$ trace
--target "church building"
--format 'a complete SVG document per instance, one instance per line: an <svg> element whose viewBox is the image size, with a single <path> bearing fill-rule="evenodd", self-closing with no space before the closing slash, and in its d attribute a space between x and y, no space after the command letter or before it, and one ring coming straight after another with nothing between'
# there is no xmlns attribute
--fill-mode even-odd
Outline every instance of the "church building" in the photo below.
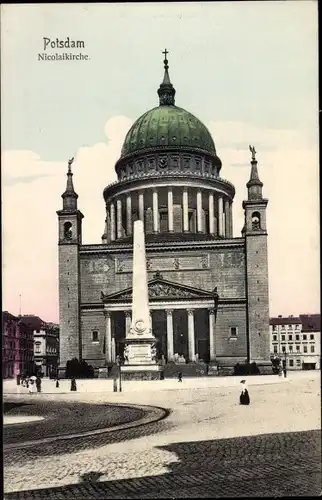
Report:
<svg viewBox="0 0 322 500"><path fill-rule="evenodd" d="M86 361L95 368L110 366L123 356L125 334L131 323L133 236L133 222L138 219L144 221L147 261L149 301L153 333L156 338L157 357L167 362L174 361L180 356L188 363L203 361L229 371L238 363L255 361L262 374L270 369L270 347L266 211L268 200L262 196L263 183L259 180L255 149L251 148L250 178L247 183L248 197L243 203L245 221L239 237L233 237L232 207L235 191L233 184L221 177L222 165L212 137L204 124L188 111L175 105L175 90L169 78L167 54L165 50L164 77L158 89L159 105L137 119L126 135L120 157L115 165L117 181L105 187L103 193L106 209L105 229L100 243L87 245L82 242L82 213L78 207L78 196L75 192L70 160L67 175L67 187L62 196L64 206L58 212L59 246L60 368L64 369L67 361L75 357Z"/></svg>

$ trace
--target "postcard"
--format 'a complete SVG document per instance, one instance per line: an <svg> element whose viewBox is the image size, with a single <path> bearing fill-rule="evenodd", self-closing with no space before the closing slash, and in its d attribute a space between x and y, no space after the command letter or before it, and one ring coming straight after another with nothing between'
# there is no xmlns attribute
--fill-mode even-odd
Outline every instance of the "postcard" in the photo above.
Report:
<svg viewBox="0 0 322 500"><path fill-rule="evenodd" d="M317 1L255 2L1 4L1 18L3 331L4 495L6 499L88 498L168 498L321 495L321 425L320 410L321 330L319 268L318 17Z"/></svg>

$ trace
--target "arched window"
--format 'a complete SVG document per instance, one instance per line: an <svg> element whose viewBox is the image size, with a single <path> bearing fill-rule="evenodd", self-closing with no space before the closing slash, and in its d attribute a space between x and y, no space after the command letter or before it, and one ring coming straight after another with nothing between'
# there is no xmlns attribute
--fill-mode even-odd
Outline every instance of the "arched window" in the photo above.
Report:
<svg viewBox="0 0 322 500"><path fill-rule="evenodd" d="M64 225L64 238L69 239L73 238L72 237L72 233L71 226L72 228L72 223L68 222L65 222Z"/></svg>
<svg viewBox="0 0 322 500"><path fill-rule="evenodd" d="M252 215L252 230L260 230L261 226L260 221L260 216L259 212L254 212Z"/></svg>

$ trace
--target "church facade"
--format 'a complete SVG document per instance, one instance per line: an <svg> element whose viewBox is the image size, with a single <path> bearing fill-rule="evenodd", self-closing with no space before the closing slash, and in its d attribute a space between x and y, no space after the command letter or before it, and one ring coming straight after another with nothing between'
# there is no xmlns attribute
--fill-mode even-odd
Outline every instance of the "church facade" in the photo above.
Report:
<svg viewBox="0 0 322 500"><path fill-rule="evenodd" d="M67 360L77 357L96 367L110 366L123 354L125 334L131 323L133 232L133 222L139 218L144 222L146 245L149 299L153 333L156 337L157 357L168 362L183 356L190 364L200 360L230 369L238 362L256 362L261 371L268 369L270 360L267 242L266 217L267 200L262 195L263 184L259 180L255 150L251 148L252 155L247 199L243 203L245 220L240 237L233 237L232 207L235 191L234 185L221 177L222 164L209 131L195 116L175 105L175 90L169 78L168 62L165 58L164 78L158 90L159 105L141 116L133 125L126 136L120 157L115 166L117 181L105 187L103 194L106 207L105 229L100 244L87 245L82 242L82 214L78 207L78 197L74 189L70 161L68 169L66 190L63 194L63 208L58 211L59 247L60 368L65 368Z"/></svg>

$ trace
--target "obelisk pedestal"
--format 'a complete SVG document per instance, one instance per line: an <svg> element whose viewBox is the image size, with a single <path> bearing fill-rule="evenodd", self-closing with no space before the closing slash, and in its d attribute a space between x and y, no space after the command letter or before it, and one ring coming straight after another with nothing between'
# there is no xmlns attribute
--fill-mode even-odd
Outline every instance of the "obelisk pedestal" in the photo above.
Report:
<svg viewBox="0 0 322 500"><path fill-rule="evenodd" d="M133 258L132 297L132 319L130 329L126 333L124 352L125 363L121 368L123 378L128 379L143 380L160 379L163 368L157 364L156 357L156 340L153 335L149 308L148 285L146 262L145 243L144 226L141 220L134 221Z"/></svg>

